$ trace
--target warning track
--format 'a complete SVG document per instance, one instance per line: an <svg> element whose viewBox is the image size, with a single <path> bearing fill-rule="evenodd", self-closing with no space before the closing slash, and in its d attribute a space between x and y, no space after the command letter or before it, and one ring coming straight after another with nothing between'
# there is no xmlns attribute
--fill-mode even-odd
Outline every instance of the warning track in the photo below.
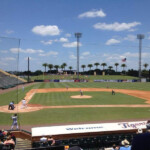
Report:
<svg viewBox="0 0 150 150"><path fill-rule="evenodd" d="M88 108L105 107L134 107L132 108L139 107L150 107L150 91L131 90L122 89L115 89L115 92L120 93L121 93L136 97L146 100L146 103L148 104L142 105L79 105L55 106L45 106L37 104L28 104L28 106L27 108L23 109L21 109L21 101L20 103L15 105L15 110L8 110L8 106L1 106L0 108L0 112L11 113L20 113L36 111L43 109L64 108ZM31 100L34 94L39 93L59 92L78 92L82 89L82 91L88 91L92 92L96 91L105 92L110 92L113 90L111 89L93 88L69 88L70 89L62 88L51 88L49 89L33 89L31 90L26 94L25 98L27 101L27 103Z"/></svg>

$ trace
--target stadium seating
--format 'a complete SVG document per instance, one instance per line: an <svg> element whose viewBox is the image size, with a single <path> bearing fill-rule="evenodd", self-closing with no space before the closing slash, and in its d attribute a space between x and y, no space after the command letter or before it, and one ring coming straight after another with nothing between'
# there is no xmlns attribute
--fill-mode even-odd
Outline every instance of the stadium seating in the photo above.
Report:
<svg viewBox="0 0 150 150"><path fill-rule="evenodd" d="M85 150L85 149L88 150L88 149L91 150L95 150L102 149L108 147L112 147L113 144L120 145L121 141L125 139L127 139L131 144L133 139L136 134L134 133L127 133L123 134L118 134L102 135L94 137L90 137L76 138L66 139L60 140L56 140L56 142L55 146L62 146L69 145L69 147L78 146ZM37 141L32 143L32 147L35 148L49 147L48 144L44 146L41 141Z"/></svg>
<svg viewBox="0 0 150 150"><path fill-rule="evenodd" d="M14 87L17 85L25 83L23 82L25 81L23 81L18 78L14 76L12 76L9 74L5 74L5 73L0 71L0 89L6 89Z"/></svg>

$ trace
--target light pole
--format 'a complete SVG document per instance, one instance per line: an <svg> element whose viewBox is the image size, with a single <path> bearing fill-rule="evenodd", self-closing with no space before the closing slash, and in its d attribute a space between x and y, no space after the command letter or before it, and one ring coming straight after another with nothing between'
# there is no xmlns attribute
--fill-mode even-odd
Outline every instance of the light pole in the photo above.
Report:
<svg viewBox="0 0 150 150"><path fill-rule="evenodd" d="M75 37L77 38L77 77L79 80L79 38L81 37L82 33L75 33Z"/></svg>
<svg viewBox="0 0 150 150"><path fill-rule="evenodd" d="M139 77L141 81L141 57L142 43L142 39L144 39L144 35L142 34L137 34L137 39L139 39Z"/></svg>
<svg viewBox="0 0 150 150"><path fill-rule="evenodd" d="M28 58L28 84L29 82L29 68L30 64L29 57Z"/></svg>

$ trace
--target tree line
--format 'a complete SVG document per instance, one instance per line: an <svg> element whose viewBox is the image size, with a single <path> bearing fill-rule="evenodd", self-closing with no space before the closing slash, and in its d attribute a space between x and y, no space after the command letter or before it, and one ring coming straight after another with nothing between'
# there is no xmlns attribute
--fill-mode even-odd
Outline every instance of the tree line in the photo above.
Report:
<svg viewBox="0 0 150 150"><path fill-rule="evenodd" d="M67 64L66 63L62 63L62 65L56 65L45 63L44 63L41 65L45 68L45 72L48 72L46 71L47 67L50 69L50 73L53 68L58 71L59 67L62 71L65 71L65 69L67 66ZM105 71L103 70L106 70L105 68L107 65L107 63L101 63L101 64L97 62L93 64L83 65L81 65L82 70L83 68L83 73L86 67L88 67L90 72L91 70L91 69L94 65L96 70L98 69L98 66L102 66L104 68L101 70ZM118 73L118 69L119 63L115 63L114 65L116 73L117 71ZM121 63L122 71L125 71L125 69L127 66L124 62L122 65ZM144 64L143 64L145 71L149 65L146 63ZM108 66L107 70L111 70L113 69L113 66ZM70 66L67 68L71 71L73 68L74 67Z"/></svg>

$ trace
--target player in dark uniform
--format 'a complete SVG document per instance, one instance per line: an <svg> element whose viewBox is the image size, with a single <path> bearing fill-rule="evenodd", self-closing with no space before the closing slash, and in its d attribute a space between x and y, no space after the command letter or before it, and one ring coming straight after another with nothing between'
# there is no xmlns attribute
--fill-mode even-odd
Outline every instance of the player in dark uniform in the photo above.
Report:
<svg viewBox="0 0 150 150"><path fill-rule="evenodd" d="M80 95L83 96L83 92L80 88Z"/></svg>
<svg viewBox="0 0 150 150"><path fill-rule="evenodd" d="M112 95L115 95L115 91L113 89L112 91Z"/></svg>

